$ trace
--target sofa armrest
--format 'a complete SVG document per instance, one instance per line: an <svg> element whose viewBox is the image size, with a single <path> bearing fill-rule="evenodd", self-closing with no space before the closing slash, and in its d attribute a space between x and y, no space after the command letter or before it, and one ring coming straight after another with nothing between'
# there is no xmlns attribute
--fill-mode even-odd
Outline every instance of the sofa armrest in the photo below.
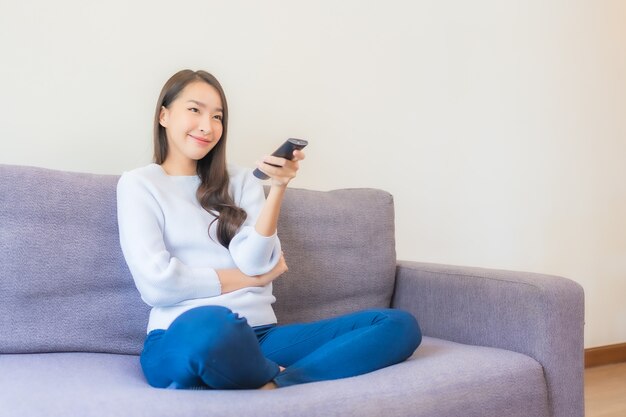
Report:
<svg viewBox="0 0 626 417"><path fill-rule="evenodd" d="M526 354L539 362L544 369L552 412L554 417L582 417L584 413L583 386L584 356L583 332L584 318L584 294L581 286L566 278L531 273L398 261L396 275L396 286L392 302L393 307L409 311L417 318L424 335L440 338L466 344L495 347Z"/></svg>

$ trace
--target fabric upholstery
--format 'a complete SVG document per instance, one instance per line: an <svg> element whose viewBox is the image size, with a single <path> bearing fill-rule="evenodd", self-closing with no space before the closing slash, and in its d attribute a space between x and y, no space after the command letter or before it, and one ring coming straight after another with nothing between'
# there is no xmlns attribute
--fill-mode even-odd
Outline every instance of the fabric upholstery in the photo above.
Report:
<svg viewBox="0 0 626 417"><path fill-rule="evenodd" d="M354 378L293 386L273 391L189 391L154 389L145 384L136 356L81 353L66 353L0 356L0 366L5 372L0 374L0 406L17 416L76 417L116 416L153 417L254 416L308 416L331 417L336 416L383 417L396 416L419 417L548 417L546 389L541 366L530 357L504 350L464 345L426 337L422 346L407 362Z"/></svg>
<svg viewBox="0 0 626 417"><path fill-rule="evenodd" d="M279 415L317 416L542 417L582 417L584 412L582 390L583 292L573 281L543 275L395 261L393 198L383 190L357 189L325 192L288 189L279 221L279 232L290 271L275 282L276 312L280 323L309 321L367 308L390 306L406 309L416 316L426 337L410 361L358 377L294 386L273 391L181 391L152 389L144 380L137 358L143 343L149 309L139 297L119 247L115 201L116 176L75 173L28 167L0 165L0 416L184 416Z"/></svg>
<svg viewBox="0 0 626 417"><path fill-rule="evenodd" d="M80 351L123 353L135 353L139 351L144 337L149 310L140 299L122 255L117 230L115 189L118 176L97 175L65 172L38 168L5 166L0 166L0 257L2 264L0 271L0 326L2 333L0 340L0 353Z"/></svg>
<svg viewBox="0 0 626 417"><path fill-rule="evenodd" d="M394 307L405 309L413 313L419 321L425 335L431 336L468 344L497 347L522 353L534 358L544 367L554 417L582 417L584 411L583 400L583 352L584 296L582 288L573 281L564 278L539 274L410 262L400 262L398 266L397 286L393 302Z"/></svg>
<svg viewBox="0 0 626 417"><path fill-rule="evenodd" d="M0 341L0 353L80 351L137 354L142 347L149 310L140 298L121 253L118 236L115 192L118 176L74 173L38 168L0 165L0 257L2 264L0 279L0 326L5 331ZM290 271L275 281L274 290L278 301L274 306L280 323L310 321L367 308L384 308L390 305L395 277L394 216L392 196L384 191L368 189L343 190L326 192L288 189L279 222L279 234Z"/></svg>
<svg viewBox="0 0 626 417"><path fill-rule="evenodd" d="M389 307L394 286L396 265L393 197L388 192L371 189L347 189L324 192L299 189L288 189L281 212L278 230L289 271L275 282L274 292L278 301L274 304L279 323L286 323L316 320L366 308L380 308Z"/></svg>

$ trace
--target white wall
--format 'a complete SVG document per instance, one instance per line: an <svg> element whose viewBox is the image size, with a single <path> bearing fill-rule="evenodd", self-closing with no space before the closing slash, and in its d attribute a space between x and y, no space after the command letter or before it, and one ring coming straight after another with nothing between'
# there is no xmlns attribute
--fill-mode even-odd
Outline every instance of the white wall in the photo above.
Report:
<svg viewBox="0 0 626 417"><path fill-rule="evenodd" d="M249 166L288 136L309 138L308 158L294 186L307 188L378 187L394 193L397 213L397 252L401 259L534 271L568 276L585 286L587 308L586 347L626 342L626 103L626 2L589 0L472 1L198 1L0 1L0 163L33 165L68 170L116 174L151 161L151 115L161 86L178 68L206 69L217 75L226 89L231 109L229 151L232 162Z"/></svg>

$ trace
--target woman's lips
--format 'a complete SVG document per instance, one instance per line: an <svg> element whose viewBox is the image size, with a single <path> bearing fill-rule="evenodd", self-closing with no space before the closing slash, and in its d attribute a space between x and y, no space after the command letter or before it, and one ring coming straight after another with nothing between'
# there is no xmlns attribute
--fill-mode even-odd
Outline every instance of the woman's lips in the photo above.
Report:
<svg viewBox="0 0 626 417"><path fill-rule="evenodd" d="M210 142L210 141L201 137L199 137L192 135L187 135L196 141L202 144L209 144Z"/></svg>

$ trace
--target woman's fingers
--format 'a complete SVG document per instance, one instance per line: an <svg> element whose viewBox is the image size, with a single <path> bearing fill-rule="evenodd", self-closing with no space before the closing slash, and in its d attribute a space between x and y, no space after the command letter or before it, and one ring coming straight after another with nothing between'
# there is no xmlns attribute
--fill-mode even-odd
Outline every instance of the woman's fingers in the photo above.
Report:
<svg viewBox="0 0 626 417"><path fill-rule="evenodd" d="M257 167L266 174L272 177L278 177L287 179L291 179L295 177L299 168L299 165L297 161L287 161L283 159L283 165L275 166L279 164L274 164L272 161L261 161L257 163Z"/></svg>
<svg viewBox="0 0 626 417"><path fill-rule="evenodd" d="M289 181L296 177L299 166L299 161L305 158L304 152L296 150L294 152L294 156L292 160L286 160L288 159L272 156L265 156L262 161L257 161L257 167L263 172L272 178L273 185L287 185Z"/></svg>
<svg viewBox="0 0 626 417"><path fill-rule="evenodd" d="M306 156L304 152L299 150L294 151L292 160L287 160L289 159L268 155L263 158L263 162L267 163L271 165L282 166L286 166L293 163L297 163L299 161L304 160Z"/></svg>
<svg viewBox="0 0 626 417"><path fill-rule="evenodd" d="M304 152L300 150L295 150L293 154L294 156L293 160L296 161L304 160L306 156Z"/></svg>

